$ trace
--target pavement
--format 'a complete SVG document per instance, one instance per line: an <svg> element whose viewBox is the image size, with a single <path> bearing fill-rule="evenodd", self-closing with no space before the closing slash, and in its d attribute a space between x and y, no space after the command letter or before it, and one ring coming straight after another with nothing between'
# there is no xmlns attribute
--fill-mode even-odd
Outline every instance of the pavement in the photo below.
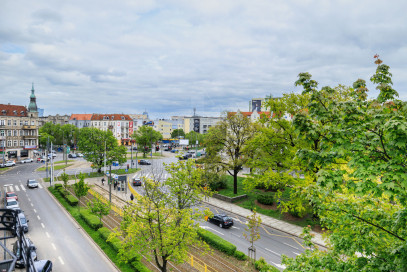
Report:
<svg viewBox="0 0 407 272"><path fill-rule="evenodd" d="M276 219L266 215L258 214L260 217L264 225L297 237L300 237L303 231L302 227L291 224L281 220ZM248 217L253 213L248 209L246 209L232 203L226 202L212 197L208 197L202 202L227 211L230 213L238 215L242 217ZM123 191L114 190L112 184L112 202L118 207L124 207L126 203L130 201L130 196L132 192L135 192L133 188L127 188ZM85 180L89 185L95 185L94 190L99 193L108 198L108 194L109 188L106 181L103 186L101 182L101 177L98 178L89 178ZM316 244L320 246L327 247L321 234L313 231L310 232L313 236L312 241ZM128 174L128 181L135 175L133 174ZM69 183L74 183L74 181L69 181Z"/></svg>

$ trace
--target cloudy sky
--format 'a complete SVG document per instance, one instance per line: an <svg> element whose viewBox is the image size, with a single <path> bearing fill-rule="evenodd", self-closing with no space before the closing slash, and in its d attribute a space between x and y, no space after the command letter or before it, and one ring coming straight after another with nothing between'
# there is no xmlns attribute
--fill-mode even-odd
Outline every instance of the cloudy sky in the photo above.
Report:
<svg viewBox="0 0 407 272"><path fill-rule="evenodd" d="M248 110L250 99L270 95L277 97L286 92L301 92L293 86L299 72L310 72L321 86L351 85L358 77L368 81L375 70L373 55L379 54L382 60L391 67L394 86L403 100L407 100L407 1L385 1L363 0L324 1L300 0L296 1L254 0L75 0L68 1L53 0L1 0L0 6L0 102L28 106L31 85L34 81L38 106L45 109L45 114L98 113L140 113L145 110L154 118L167 118L173 115L192 115L194 106L200 116L218 116L225 110ZM371 97L377 95L374 85L369 85Z"/></svg>

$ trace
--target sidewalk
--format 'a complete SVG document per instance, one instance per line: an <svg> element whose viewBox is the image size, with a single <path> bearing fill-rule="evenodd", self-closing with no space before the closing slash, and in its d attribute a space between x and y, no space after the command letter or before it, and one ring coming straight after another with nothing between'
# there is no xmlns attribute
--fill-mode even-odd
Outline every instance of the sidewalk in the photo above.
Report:
<svg viewBox="0 0 407 272"><path fill-rule="evenodd" d="M297 237L301 235L303 228L265 215L258 214L260 217L264 225ZM204 202L208 204L225 210L231 213L244 217L250 216L253 213L249 210L241 207L232 203L226 202L212 197L208 197ZM116 206L121 207L125 206L125 202L130 201L130 196L131 192L128 188L123 191L114 190L113 185L112 186L112 201ZM97 178L87 178L86 181L89 185L94 185L96 186L95 190L103 195L108 197L109 186L105 180L103 187L101 181L101 177ZM315 237L311 240L315 243L320 246L326 246L321 234L311 231L314 236ZM135 174L129 174L128 177L131 178ZM72 179L69 184L75 183ZM115 197L119 198L122 201L118 201ZM106 191L103 193L102 187Z"/></svg>

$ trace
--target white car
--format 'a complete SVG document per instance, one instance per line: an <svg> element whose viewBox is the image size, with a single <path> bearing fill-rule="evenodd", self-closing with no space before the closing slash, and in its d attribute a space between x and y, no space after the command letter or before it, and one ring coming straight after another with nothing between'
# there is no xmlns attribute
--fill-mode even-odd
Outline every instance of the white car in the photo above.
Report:
<svg viewBox="0 0 407 272"><path fill-rule="evenodd" d="M14 209L19 209L19 205L17 201L16 202L15 198L8 198L7 197L6 202L5 208L7 209L11 209L16 210Z"/></svg>
<svg viewBox="0 0 407 272"><path fill-rule="evenodd" d="M16 165L14 161L7 161L5 164L6 168L7 167L15 166Z"/></svg>
<svg viewBox="0 0 407 272"><path fill-rule="evenodd" d="M21 160L21 162L22 164L27 163L33 162L33 159L29 158L28 158Z"/></svg>
<svg viewBox="0 0 407 272"><path fill-rule="evenodd" d="M77 157L83 157L83 154L81 153L76 153Z"/></svg>
<svg viewBox="0 0 407 272"><path fill-rule="evenodd" d="M36 180L32 179L28 179L27 182L27 187L30 188L38 188L38 182Z"/></svg>

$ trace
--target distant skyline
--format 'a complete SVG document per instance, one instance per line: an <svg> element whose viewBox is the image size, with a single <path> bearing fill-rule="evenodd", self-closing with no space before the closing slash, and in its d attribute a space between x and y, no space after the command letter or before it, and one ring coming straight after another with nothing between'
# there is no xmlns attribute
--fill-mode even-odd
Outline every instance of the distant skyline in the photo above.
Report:
<svg viewBox="0 0 407 272"><path fill-rule="evenodd" d="M98 0L76 1L49 0L27 1L2 0L0 4L0 104L11 104L28 106L31 84L34 83L38 107L45 110L45 115L80 113L116 113L139 114L146 110L151 118L168 118L174 115L192 116L194 107L199 116L218 116L224 111L248 111L250 99L269 96L280 97L283 93L303 91L293 85L299 73L309 71L320 86L350 85L359 78L367 80L370 98L378 93L369 80L376 68L373 56L379 54L384 63L390 66L394 85L402 100L407 100L407 37L407 1L352 1L348 0L336 1L214 0L128 0L116 1Z"/></svg>

